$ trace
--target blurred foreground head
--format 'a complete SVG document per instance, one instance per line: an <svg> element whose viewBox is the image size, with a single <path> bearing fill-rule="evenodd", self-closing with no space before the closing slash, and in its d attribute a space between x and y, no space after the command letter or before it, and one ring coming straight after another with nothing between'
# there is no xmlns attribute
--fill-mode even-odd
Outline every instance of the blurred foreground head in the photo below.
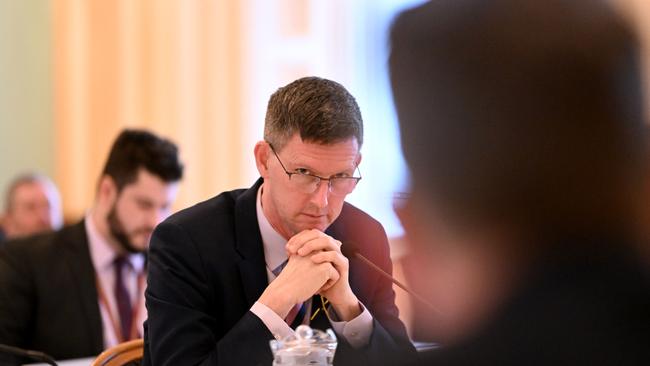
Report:
<svg viewBox="0 0 650 366"><path fill-rule="evenodd" d="M443 314L434 321L438 338L451 342L468 334L504 301L534 259L558 251L580 251L584 243L614 238L625 240L636 220L633 207L639 193L643 163L642 102L639 69L639 46L633 34L605 2L564 0L436 0L402 14L393 25L390 72L401 129L403 150L412 175L412 196L401 216L415 249L427 263L427 295Z"/></svg>

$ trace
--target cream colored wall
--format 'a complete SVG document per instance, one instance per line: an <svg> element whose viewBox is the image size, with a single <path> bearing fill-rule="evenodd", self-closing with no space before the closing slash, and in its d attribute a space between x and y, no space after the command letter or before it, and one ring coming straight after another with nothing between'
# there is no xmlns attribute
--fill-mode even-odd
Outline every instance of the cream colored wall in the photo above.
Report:
<svg viewBox="0 0 650 366"><path fill-rule="evenodd" d="M51 47L51 15L47 0L0 0L0 188L1 192L0 205L4 200L4 191L7 183L14 175L26 170L37 170L51 176L55 174L54 158L55 148L53 137Z"/></svg>
<svg viewBox="0 0 650 366"><path fill-rule="evenodd" d="M53 0L53 17L55 133L60 147L57 151L56 166L57 176L61 180L64 210L68 217L79 216L92 202L96 181L112 141L119 131L126 127L148 128L177 142L186 165L185 175L175 208L179 209L207 198L218 192L253 183L242 172L249 160L251 148L242 144L241 133L248 128L242 119L241 52L240 2L223 0L182 1L178 0L107 1L95 0Z"/></svg>

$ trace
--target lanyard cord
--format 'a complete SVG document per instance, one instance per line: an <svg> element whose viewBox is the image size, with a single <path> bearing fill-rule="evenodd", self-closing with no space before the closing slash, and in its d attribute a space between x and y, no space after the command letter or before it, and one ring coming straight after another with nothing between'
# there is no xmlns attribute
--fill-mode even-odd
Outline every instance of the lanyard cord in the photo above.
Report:
<svg viewBox="0 0 650 366"><path fill-rule="evenodd" d="M100 303L104 306L108 315L111 324L113 328L113 332L116 338L118 343L122 343L126 341L122 335L121 328L114 315L109 304L108 299L99 280L99 276L95 273L96 285ZM137 327L137 321L136 321L142 301L141 293L145 278L144 273L139 273L137 281L137 290L136 295L137 299L135 304L132 309L132 323L131 321L130 339L140 338Z"/></svg>

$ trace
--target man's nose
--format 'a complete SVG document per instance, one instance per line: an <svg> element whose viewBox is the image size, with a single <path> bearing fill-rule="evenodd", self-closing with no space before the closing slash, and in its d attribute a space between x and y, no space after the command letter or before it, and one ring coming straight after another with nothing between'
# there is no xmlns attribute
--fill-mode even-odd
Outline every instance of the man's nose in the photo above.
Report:
<svg viewBox="0 0 650 366"><path fill-rule="evenodd" d="M311 200L318 208L322 208L327 207L328 203L329 189L329 181L321 181L315 192L312 194L312 198Z"/></svg>
<svg viewBox="0 0 650 366"><path fill-rule="evenodd" d="M148 221L147 223L150 228L154 228L164 219L163 215L162 210L158 210L154 209L153 211L152 209L148 216Z"/></svg>

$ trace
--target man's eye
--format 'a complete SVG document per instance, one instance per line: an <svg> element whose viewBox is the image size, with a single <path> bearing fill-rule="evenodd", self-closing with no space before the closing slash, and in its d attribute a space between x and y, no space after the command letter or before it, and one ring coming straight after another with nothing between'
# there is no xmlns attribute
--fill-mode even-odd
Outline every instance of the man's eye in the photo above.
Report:
<svg viewBox="0 0 650 366"><path fill-rule="evenodd" d="M141 209L143 209L147 210L152 208L153 206L153 204L149 202L140 201L139 200L138 205Z"/></svg>
<svg viewBox="0 0 650 366"><path fill-rule="evenodd" d="M304 168L297 168L296 170L295 168L295 173L303 175L309 175L310 173L310 171Z"/></svg>

